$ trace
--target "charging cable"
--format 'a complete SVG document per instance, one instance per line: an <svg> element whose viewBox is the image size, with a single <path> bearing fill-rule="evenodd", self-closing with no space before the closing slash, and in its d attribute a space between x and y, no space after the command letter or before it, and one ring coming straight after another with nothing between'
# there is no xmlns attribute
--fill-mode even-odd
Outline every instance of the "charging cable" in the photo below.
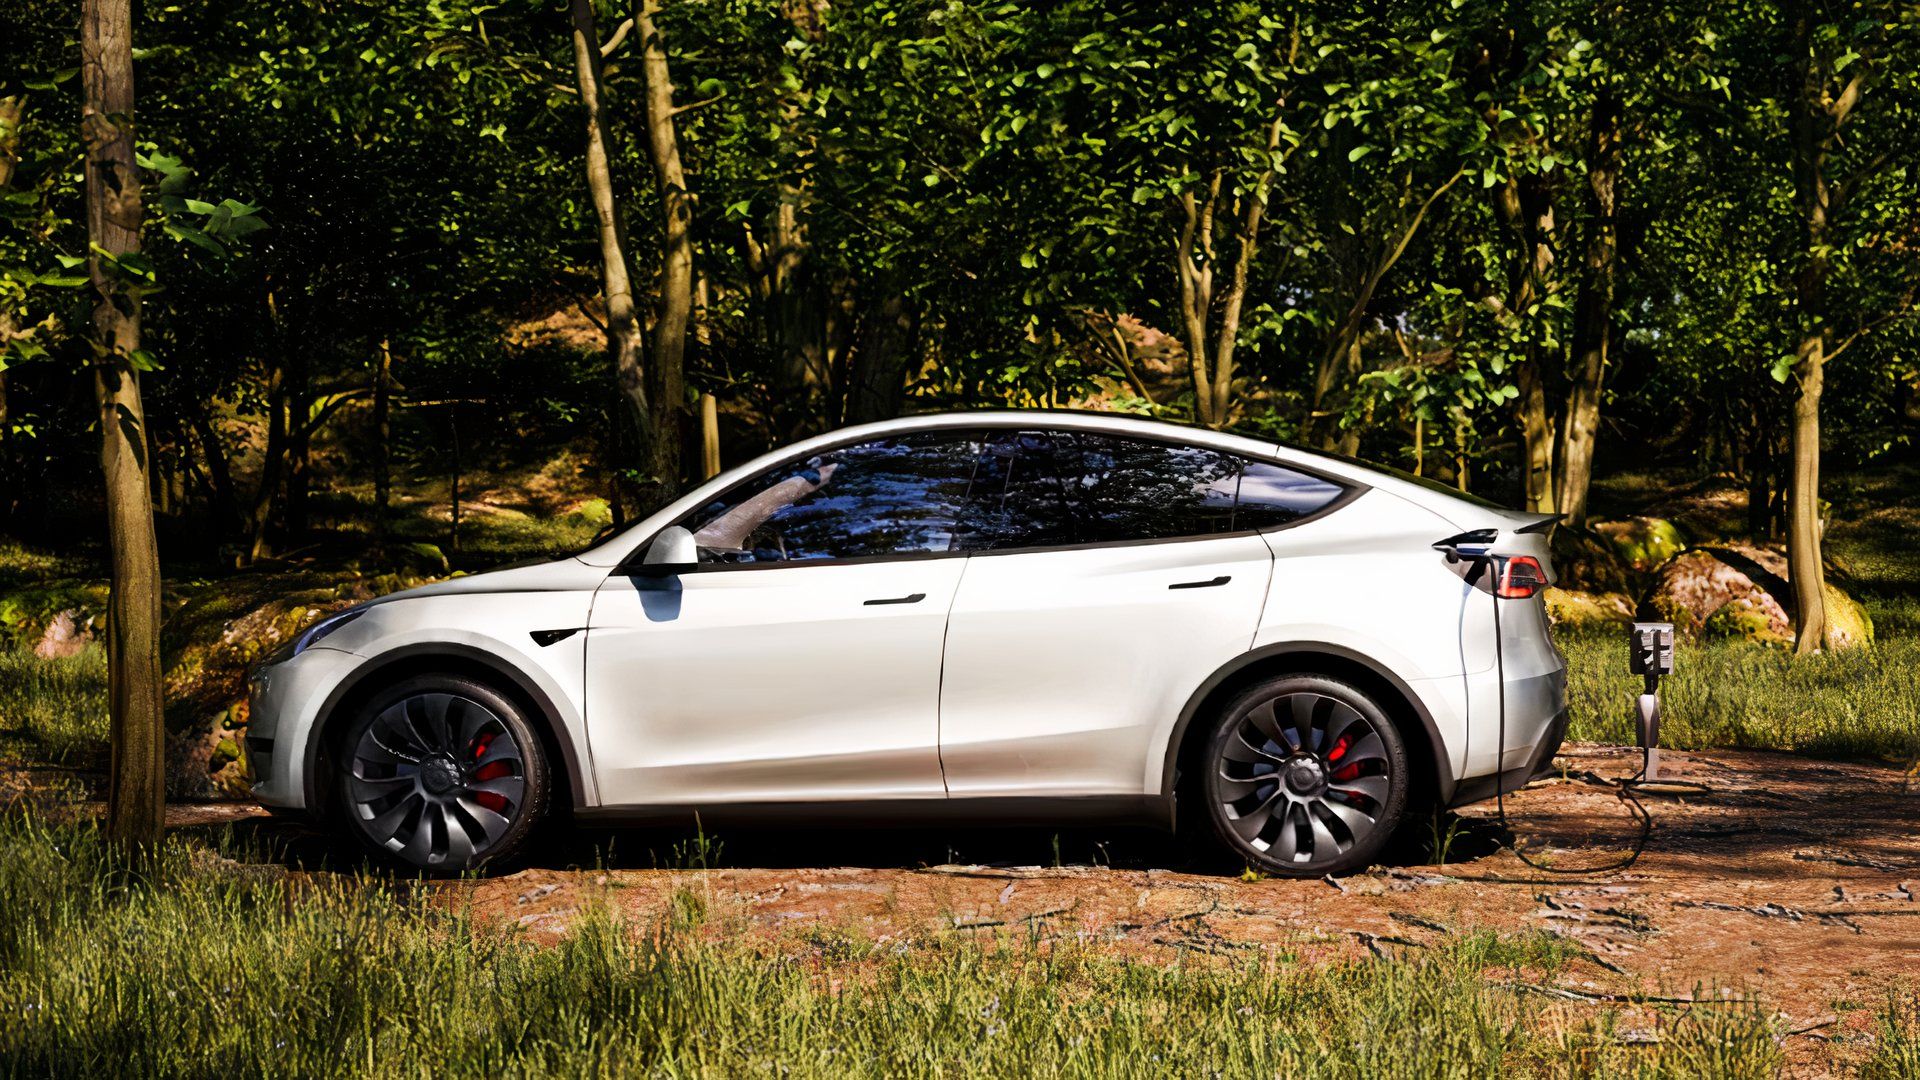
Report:
<svg viewBox="0 0 1920 1080"><path fill-rule="evenodd" d="M1624 871L1636 863L1646 848L1653 826L1652 814L1638 798L1640 794L1679 795L1712 793L1708 786L1690 782L1648 779L1644 765L1633 777L1612 781L1596 778L1583 781L1614 791L1638 823L1638 832L1628 853L1620 859L1600 865L1574 868L1550 866L1533 860L1515 844L1508 845L1517 858L1528 867L1548 874L1585 875ZM1506 733L1507 721L1506 682L1504 672L1504 647L1498 579L1501 571L1493 554L1462 555L1474 559L1482 570L1491 570L1495 579L1491 582L1498 690L1498 752L1495 775L1497 819L1502 828L1512 833L1513 827L1504 804L1503 772L1507 747ZM1476 574L1469 577L1469 584L1473 585Z"/></svg>

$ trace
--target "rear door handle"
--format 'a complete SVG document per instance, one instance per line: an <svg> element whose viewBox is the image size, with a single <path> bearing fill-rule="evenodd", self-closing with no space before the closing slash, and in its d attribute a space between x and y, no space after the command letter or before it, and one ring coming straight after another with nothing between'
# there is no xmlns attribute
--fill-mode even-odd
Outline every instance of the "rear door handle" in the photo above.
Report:
<svg viewBox="0 0 1920 1080"><path fill-rule="evenodd" d="M901 597L868 599L864 602L864 606L896 605L917 603L925 599L925 593L913 593Z"/></svg>
<svg viewBox="0 0 1920 1080"><path fill-rule="evenodd" d="M1193 589L1221 586L1229 583L1232 578L1228 575L1221 575L1208 580L1173 583L1168 586L1170 590Z"/></svg>

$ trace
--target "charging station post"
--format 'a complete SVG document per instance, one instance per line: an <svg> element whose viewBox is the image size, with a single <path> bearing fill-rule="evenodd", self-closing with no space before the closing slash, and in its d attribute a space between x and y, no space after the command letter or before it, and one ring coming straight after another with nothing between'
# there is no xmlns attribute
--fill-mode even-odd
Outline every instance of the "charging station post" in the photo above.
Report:
<svg viewBox="0 0 1920 1080"><path fill-rule="evenodd" d="M1643 753L1642 781L1658 780L1660 710L1659 679L1672 673L1674 661L1674 628L1672 623L1635 622L1631 628L1629 664L1631 672L1645 677L1645 690L1637 698L1637 734Z"/></svg>

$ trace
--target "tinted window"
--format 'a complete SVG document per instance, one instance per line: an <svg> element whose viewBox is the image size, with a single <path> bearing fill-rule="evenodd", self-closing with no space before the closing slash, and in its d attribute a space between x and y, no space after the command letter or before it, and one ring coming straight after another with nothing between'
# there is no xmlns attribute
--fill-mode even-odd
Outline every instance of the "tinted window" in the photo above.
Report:
<svg viewBox="0 0 1920 1080"><path fill-rule="evenodd" d="M958 433L932 433L864 443L828 451L805 461L787 464L734 488L693 515L689 522L704 563L755 563L867 557L952 550L956 522L980 457L978 440Z"/></svg>
<svg viewBox="0 0 1920 1080"><path fill-rule="evenodd" d="M1240 479L1234 526L1239 529L1260 529L1287 523L1316 512L1340 497L1344 491L1342 487L1324 479L1273 464L1249 461L1245 463Z"/></svg>
<svg viewBox="0 0 1920 1080"><path fill-rule="evenodd" d="M958 550L983 550L1055 546L1076 543L1074 524L1069 516L1062 477L1056 461L1056 436L1041 432L1011 432L992 437L982 456L967 505L956 530Z"/></svg>
<svg viewBox="0 0 1920 1080"><path fill-rule="evenodd" d="M1078 539L1082 543L1172 538L1232 531L1236 491L1241 462L1228 455L1202 448L1078 432L1061 435L1056 455Z"/></svg>

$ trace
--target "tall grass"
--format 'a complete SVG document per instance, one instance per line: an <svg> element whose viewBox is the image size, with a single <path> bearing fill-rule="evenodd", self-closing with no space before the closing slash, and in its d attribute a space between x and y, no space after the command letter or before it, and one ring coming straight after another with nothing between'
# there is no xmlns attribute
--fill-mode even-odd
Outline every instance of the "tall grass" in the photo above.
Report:
<svg viewBox="0 0 1920 1080"><path fill-rule="evenodd" d="M1682 642L1676 654L1675 674L1662 680L1662 744L1687 749L1714 747L1779 749L1826 755L1862 755L1904 760L1920 751L1920 636L1883 635L1872 648L1794 658L1781 649L1738 641ZM1628 673L1625 633L1561 635L1559 643L1569 662L1570 737L1621 744L1634 742L1633 703L1643 680Z"/></svg>
<svg viewBox="0 0 1920 1080"><path fill-rule="evenodd" d="M105 752L108 735L107 664L104 648L92 644L71 658L41 659L27 649L0 650L0 733L26 739L28 753L37 760L76 765Z"/></svg>
<svg viewBox="0 0 1920 1080"><path fill-rule="evenodd" d="M641 926L589 911L558 946L537 946L437 902L423 885L334 878L290 880L172 841L155 865L135 873L86 826L50 826L16 818L0 823L0 1069L9 1075L274 1076L773 1074L805 1076L1068 1075L1482 1076L1492 1074L1773 1076L1782 1059L1760 1008L1739 1002L1661 1014L1659 1044L1624 1046L1613 1014L1514 991L1506 982L1554 978L1560 954L1532 939L1469 935L1417 959L1316 966L1290 964L1282 953L1234 964L1203 960L1165 966L1106 957L1070 942L928 940L910 947L815 951L798 941L755 949L740 935L672 924Z"/></svg>

